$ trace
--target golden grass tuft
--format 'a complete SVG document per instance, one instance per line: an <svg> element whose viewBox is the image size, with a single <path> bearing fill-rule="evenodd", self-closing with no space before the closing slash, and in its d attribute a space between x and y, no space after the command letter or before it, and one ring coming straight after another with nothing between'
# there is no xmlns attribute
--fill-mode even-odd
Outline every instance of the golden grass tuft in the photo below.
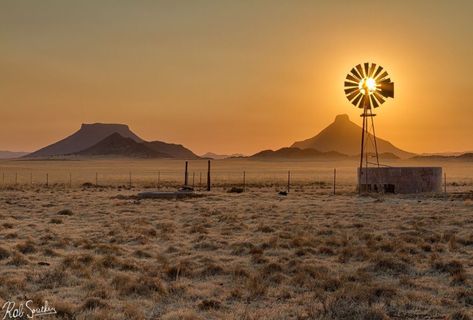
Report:
<svg viewBox="0 0 473 320"><path fill-rule="evenodd" d="M205 318L200 317L195 311L191 310L184 309L182 310L171 311L165 314L162 318L162 320L202 320Z"/></svg>
<svg viewBox="0 0 473 320"><path fill-rule="evenodd" d="M133 276L123 273L119 273L111 280L111 285L118 291L120 295L125 296L149 296L155 294L163 295L167 293L167 289L163 284L161 280L155 277L137 276Z"/></svg>
<svg viewBox="0 0 473 320"><path fill-rule="evenodd" d="M9 253L11 252L3 247L0 247L0 260L3 260L9 258L11 254Z"/></svg>

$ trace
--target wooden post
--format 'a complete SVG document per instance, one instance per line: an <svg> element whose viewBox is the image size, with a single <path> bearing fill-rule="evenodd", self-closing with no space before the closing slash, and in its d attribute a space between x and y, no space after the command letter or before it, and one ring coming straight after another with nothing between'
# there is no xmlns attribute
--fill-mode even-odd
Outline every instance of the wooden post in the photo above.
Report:
<svg viewBox="0 0 473 320"><path fill-rule="evenodd" d="M243 171L243 192L247 191L246 190L246 173L247 172Z"/></svg>
<svg viewBox="0 0 473 320"><path fill-rule="evenodd" d="M47 172L46 174L46 185L48 188L49 184L49 177Z"/></svg>
<svg viewBox="0 0 473 320"><path fill-rule="evenodd" d="M132 175L130 170L129 175L129 188L133 187L132 186Z"/></svg>
<svg viewBox="0 0 473 320"><path fill-rule="evenodd" d="M15 173L15 185L17 185L18 179L18 175L16 171Z"/></svg>
<svg viewBox="0 0 473 320"><path fill-rule="evenodd" d="M31 172L30 174L30 185L34 184L33 183L33 176Z"/></svg>
<svg viewBox="0 0 473 320"><path fill-rule="evenodd" d="M184 182L184 186L187 186L188 184L188 161L185 161L185 171Z"/></svg>
<svg viewBox="0 0 473 320"><path fill-rule="evenodd" d="M72 188L72 176L70 172L69 175L69 187Z"/></svg>
<svg viewBox="0 0 473 320"><path fill-rule="evenodd" d="M160 171L158 171L157 180L157 186L156 186L158 190L160 187Z"/></svg>
<svg viewBox="0 0 473 320"><path fill-rule="evenodd" d="M287 193L291 192L290 191L290 184L291 180L290 182L291 175L290 171L288 171L287 186Z"/></svg>
<svg viewBox="0 0 473 320"><path fill-rule="evenodd" d="M333 184L333 193L335 196L336 192L336 168L334 168Z"/></svg>
<svg viewBox="0 0 473 320"><path fill-rule="evenodd" d="M195 172L193 172L192 175L192 188L196 187L195 186Z"/></svg>
<svg viewBox="0 0 473 320"><path fill-rule="evenodd" d="M98 174L96 171L95 180L95 185L97 188L98 184Z"/></svg>
<svg viewBox="0 0 473 320"><path fill-rule="evenodd" d="M207 191L210 191L211 189L211 162L212 161L208 160L208 164L207 179Z"/></svg>
<svg viewBox="0 0 473 320"><path fill-rule="evenodd" d="M202 186L202 172L199 172L199 188L203 187Z"/></svg>
<svg viewBox="0 0 473 320"><path fill-rule="evenodd" d="M446 171L444 174L444 192L446 195L447 191L447 182Z"/></svg>
<svg viewBox="0 0 473 320"><path fill-rule="evenodd" d="M5 184L5 174L6 173L2 172L2 184Z"/></svg>

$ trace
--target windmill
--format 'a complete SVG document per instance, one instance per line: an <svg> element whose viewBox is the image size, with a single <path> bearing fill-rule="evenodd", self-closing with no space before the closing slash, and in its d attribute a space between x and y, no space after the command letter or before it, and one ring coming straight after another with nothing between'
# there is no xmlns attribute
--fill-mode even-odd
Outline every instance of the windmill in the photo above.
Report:
<svg viewBox="0 0 473 320"><path fill-rule="evenodd" d="M347 75L344 84L344 89L347 99L355 106L363 110L361 116L363 120L361 140L360 161L360 173L362 173L364 161L367 169L369 162L368 157L369 153L366 147L366 138L370 139L370 131L368 123L368 117L371 121L371 128L376 159L376 164L379 168L379 158L376 139L374 120L375 115L371 110L378 107L385 102L387 98L394 98L394 84L390 79L388 74L383 67L374 63L364 63L356 65ZM359 188L361 193L361 184Z"/></svg>

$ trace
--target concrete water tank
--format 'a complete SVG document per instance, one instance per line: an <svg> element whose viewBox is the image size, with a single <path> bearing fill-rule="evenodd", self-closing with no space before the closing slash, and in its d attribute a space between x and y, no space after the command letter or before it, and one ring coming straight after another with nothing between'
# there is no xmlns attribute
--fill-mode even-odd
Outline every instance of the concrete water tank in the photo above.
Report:
<svg viewBox="0 0 473 320"><path fill-rule="evenodd" d="M358 169L358 184L362 192L401 193L399 194L418 193L437 193L442 191L442 167L370 167L368 168Z"/></svg>

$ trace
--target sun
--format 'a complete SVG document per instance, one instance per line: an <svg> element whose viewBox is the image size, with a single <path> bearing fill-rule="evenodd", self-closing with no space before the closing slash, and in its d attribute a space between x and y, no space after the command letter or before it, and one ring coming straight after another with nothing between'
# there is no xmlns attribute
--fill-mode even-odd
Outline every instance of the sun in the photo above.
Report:
<svg viewBox="0 0 473 320"><path fill-rule="evenodd" d="M360 81L358 86L362 94L367 94L365 93L371 94L375 91L377 90L377 84L374 78L368 77L370 78L365 78Z"/></svg>

